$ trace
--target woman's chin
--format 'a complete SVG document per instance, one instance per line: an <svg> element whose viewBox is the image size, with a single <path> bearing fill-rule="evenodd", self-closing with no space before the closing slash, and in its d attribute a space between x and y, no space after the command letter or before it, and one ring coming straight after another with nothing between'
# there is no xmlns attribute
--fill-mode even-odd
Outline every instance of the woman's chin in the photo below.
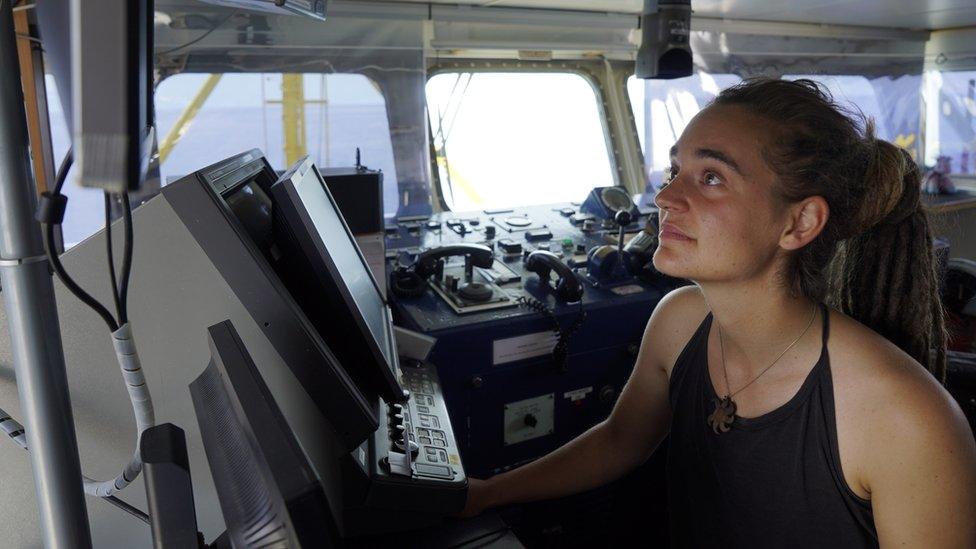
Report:
<svg viewBox="0 0 976 549"><path fill-rule="evenodd" d="M690 274L690 270L673 251L659 247L653 257L653 264L655 269L659 272L668 276L679 278L688 278Z"/></svg>

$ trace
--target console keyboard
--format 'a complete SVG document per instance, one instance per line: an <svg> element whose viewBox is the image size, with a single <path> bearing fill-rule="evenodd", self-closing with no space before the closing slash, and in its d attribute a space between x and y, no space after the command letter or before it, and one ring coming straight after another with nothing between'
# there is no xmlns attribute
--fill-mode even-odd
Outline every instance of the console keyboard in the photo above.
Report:
<svg viewBox="0 0 976 549"><path fill-rule="evenodd" d="M403 435L407 433L413 460L415 475L448 480L456 480L464 477L458 446L455 440L436 370L432 365L406 361L401 366L401 383L411 394L407 402L387 407L389 441L395 451L404 452Z"/></svg>

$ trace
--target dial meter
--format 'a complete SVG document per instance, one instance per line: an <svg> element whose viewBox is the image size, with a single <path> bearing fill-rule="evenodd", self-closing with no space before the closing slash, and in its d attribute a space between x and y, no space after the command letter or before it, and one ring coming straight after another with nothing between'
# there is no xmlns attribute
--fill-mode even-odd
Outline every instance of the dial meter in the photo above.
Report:
<svg viewBox="0 0 976 549"><path fill-rule="evenodd" d="M610 211L616 212L624 210L628 211L634 206L628 193L621 187L612 186L603 188L600 192L600 198Z"/></svg>
<svg viewBox="0 0 976 549"><path fill-rule="evenodd" d="M639 216L639 212L626 189L620 186L594 187L580 207L580 213L590 214L599 219L614 219L615 214L620 211L630 211L632 220L636 220Z"/></svg>

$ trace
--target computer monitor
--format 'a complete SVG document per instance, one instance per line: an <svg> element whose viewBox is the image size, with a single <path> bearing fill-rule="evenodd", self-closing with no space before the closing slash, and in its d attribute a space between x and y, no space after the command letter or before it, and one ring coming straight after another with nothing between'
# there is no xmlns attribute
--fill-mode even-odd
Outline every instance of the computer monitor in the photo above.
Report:
<svg viewBox="0 0 976 549"><path fill-rule="evenodd" d="M261 152L255 149L229 158L193 173L165 187L162 194L283 361L351 451L373 434L379 423L375 398L367 398L316 328L297 303L308 296L303 288L296 288L281 277L273 229L272 204L268 191L278 177Z"/></svg>
<svg viewBox="0 0 976 549"><path fill-rule="evenodd" d="M304 288L304 295L299 302L306 314L354 379L361 382L360 387L364 392L378 394L389 402L403 401L403 391L399 379L399 366L390 309L336 203L316 166L306 157L295 164L270 188L274 204L275 238L282 256L279 262L287 271L283 277Z"/></svg>
<svg viewBox="0 0 976 549"><path fill-rule="evenodd" d="M325 548L339 545L340 531L334 517L341 516L341 510L333 508L317 472L309 458L308 444L317 444L322 432L315 432L315 425L326 429L322 417L294 405L292 412L302 418L286 417L287 411L282 409L293 398L306 398L294 392L290 395L272 395L231 322L227 320L207 328L212 359L206 369L189 387L205 450L231 543L234 548L294 547Z"/></svg>

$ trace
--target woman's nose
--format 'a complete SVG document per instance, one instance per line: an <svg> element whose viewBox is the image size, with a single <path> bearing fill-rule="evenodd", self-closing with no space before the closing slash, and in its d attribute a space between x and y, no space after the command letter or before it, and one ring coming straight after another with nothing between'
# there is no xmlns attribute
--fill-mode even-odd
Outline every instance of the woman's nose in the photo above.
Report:
<svg viewBox="0 0 976 549"><path fill-rule="evenodd" d="M680 176L675 176L669 183L657 192L654 199L655 204L660 210L671 211L685 209L686 203L680 188Z"/></svg>

